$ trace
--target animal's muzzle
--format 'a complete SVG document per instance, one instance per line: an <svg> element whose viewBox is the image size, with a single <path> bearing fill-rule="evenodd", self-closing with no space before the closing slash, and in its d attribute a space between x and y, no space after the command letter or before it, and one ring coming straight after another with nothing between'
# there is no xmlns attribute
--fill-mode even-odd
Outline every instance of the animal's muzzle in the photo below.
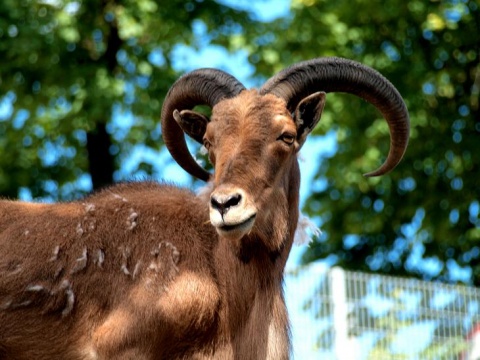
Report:
<svg viewBox="0 0 480 360"><path fill-rule="evenodd" d="M215 226L220 235L238 238L246 234L250 231L254 224L257 212L255 207L244 190L235 186L229 185L221 185L212 192L210 199L210 219L213 226Z"/></svg>

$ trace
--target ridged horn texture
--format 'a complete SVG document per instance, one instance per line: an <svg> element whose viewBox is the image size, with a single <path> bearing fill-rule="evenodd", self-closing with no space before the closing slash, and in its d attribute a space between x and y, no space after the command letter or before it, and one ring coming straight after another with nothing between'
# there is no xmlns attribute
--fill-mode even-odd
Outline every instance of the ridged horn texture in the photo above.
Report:
<svg viewBox="0 0 480 360"><path fill-rule="evenodd" d="M161 117L162 121L162 131L164 142L172 156L179 165L190 174L195 177L205 181L209 180L210 174L197 163L188 150L183 131L174 119L173 114L174 110L190 110L199 105L207 105L212 107L223 99L234 97L246 88L234 77L220 70L204 68L196 70L186 74L178 79L172 86L167 94L163 105Z"/></svg>
<svg viewBox="0 0 480 360"><path fill-rule="evenodd" d="M388 124L390 131L390 148L386 161L376 170L363 175L368 176L376 176L384 174L391 170L400 162L407 148L409 136L409 117L407 108L401 96L394 86L376 70L354 61L340 58L327 57L310 60L298 63L280 72L268 80L260 90L261 94L271 93L285 100L289 111L293 112L300 101L309 95L318 91L333 92L342 92L352 94L364 99L372 104L382 113Z"/></svg>

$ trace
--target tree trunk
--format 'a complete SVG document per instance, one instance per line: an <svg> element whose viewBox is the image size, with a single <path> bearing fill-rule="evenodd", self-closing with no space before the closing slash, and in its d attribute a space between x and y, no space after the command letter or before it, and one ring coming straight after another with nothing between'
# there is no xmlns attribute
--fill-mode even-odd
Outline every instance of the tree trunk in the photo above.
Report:
<svg viewBox="0 0 480 360"><path fill-rule="evenodd" d="M113 180L114 164L114 159L110 152L110 148L112 144L110 136L106 130L106 124L101 122L96 122L96 129L95 129L87 133L87 146L89 166L89 171L91 175L93 189L98 189L106 186L112 184Z"/></svg>
<svg viewBox="0 0 480 360"><path fill-rule="evenodd" d="M87 146L89 165L89 171L91 175L93 188L95 190L104 187L113 183L113 173L115 169L114 163L114 156L110 153L110 149L112 142L110 135L106 130L106 124L108 120L106 121L96 121L96 128L91 131L87 132ZM121 49L122 41L119 36L116 20L110 22L109 31L106 38L106 49L104 54L97 61L103 63L110 75L114 74L118 65L117 58L117 52ZM108 2L103 2L105 8Z"/></svg>

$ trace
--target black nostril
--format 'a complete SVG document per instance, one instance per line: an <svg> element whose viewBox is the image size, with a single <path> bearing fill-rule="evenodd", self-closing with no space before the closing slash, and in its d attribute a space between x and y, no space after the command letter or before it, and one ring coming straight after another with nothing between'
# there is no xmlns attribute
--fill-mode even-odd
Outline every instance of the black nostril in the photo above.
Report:
<svg viewBox="0 0 480 360"><path fill-rule="evenodd" d="M215 209L220 211L220 210L222 207L221 203L218 201L212 196L211 199L211 206Z"/></svg>
<svg viewBox="0 0 480 360"><path fill-rule="evenodd" d="M218 211L223 215L225 213L232 207L237 206L240 202L242 198L243 197L239 194L232 194L234 195L218 196L212 196L210 200L211 206Z"/></svg>
<svg viewBox="0 0 480 360"><path fill-rule="evenodd" d="M235 206L239 204L241 199L241 195L239 194L235 194L231 196L227 199L227 200L225 204L226 209L230 208L231 207Z"/></svg>

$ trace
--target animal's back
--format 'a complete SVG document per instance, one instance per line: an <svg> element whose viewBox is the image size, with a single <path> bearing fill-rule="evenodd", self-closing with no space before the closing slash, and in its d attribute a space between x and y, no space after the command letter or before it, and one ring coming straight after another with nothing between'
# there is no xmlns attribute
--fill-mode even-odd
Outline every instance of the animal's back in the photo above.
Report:
<svg viewBox="0 0 480 360"><path fill-rule="evenodd" d="M0 358L15 359L16 349L21 349L23 358L35 359L116 357L123 353L150 358L167 350L155 349L155 343L159 343L166 332L178 341L182 340L183 332L199 325L197 316L203 316L202 327L214 326L217 293L216 284L202 280L215 278L214 269L205 267L215 244L216 235L208 220L208 207L191 192L167 185L152 183L133 183L114 186L77 202L54 204L36 204L6 201L0 201L0 253L5 255L0 258ZM185 293L182 299L171 296L177 287L187 282L193 286L194 294ZM38 316L42 317L42 326L38 328ZM157 329L156 340L150 337ZM178 325L177 315L184 320ZM196 315L191 311L191 307L197 308Z"/></svg>

